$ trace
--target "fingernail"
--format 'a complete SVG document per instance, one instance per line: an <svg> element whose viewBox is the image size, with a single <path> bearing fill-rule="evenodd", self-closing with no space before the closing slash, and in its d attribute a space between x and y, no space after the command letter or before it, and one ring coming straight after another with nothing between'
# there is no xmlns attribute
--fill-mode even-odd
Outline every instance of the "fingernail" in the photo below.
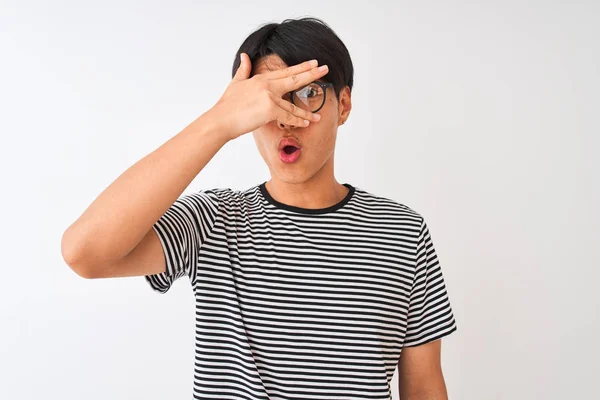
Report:
<svg viewBox="0 0 600 400"><path fill-rule="evenodd" d="M311 66L316 66L318 65L318 61L315 59L311 60L309 62L310 67Z"/></svg>
<svg viewBox="0 0 600 400"><path fill-rule="evenodd" d="M328 70L326 69L328 68L327 65L322 65L324 66L318 67L320 68L317 70L322 71Z"/></svg>

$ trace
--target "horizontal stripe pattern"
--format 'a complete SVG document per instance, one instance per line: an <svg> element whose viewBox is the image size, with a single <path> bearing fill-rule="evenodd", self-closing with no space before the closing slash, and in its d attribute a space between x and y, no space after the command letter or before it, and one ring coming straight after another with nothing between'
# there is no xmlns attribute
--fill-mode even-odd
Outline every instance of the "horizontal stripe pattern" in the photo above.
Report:
<svg viewBox="0 0 600 400"><path fill-rule="evenodd" d="M146 276L146 280L156 292L165 293L178 278L188 275L195 295L195 361L193 393L195 399L391 399L390 383L403 347L420 345L445 336L457 330L440 266L427 226L422 216L407 206L347 184L348 195L335 206L317 210L288 206L272 198L263 183L242 191L218 187L183 196L153 225L163 247L167 267L164 273Z"/></svg>
<svg viewBox="0 0 600 400"><path fill-rule="evenodd" d="M214 227L219 205L218 197L210 191L202 192L184 195L177 199L174 203L152 227L159 238L163 248L166 266L166 271L160 274L150 275L145 277L153 289L161 293L166 293L174 281L186 275L194 286L200 245L204 242Z"/></svg>

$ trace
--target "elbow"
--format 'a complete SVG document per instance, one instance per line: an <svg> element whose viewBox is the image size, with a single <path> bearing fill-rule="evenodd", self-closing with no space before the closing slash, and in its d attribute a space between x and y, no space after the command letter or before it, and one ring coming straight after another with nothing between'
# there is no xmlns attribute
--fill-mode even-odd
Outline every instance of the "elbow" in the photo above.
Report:
<svg viewBox="0 0 600 400"><path fill-rule="evenodd" d="M78 266L75 264L68 264L71 269L72 270L79 276L82 278L87 279L95 279L96 277L92 274L90 269L82 268Z"/></svg>
<svg viewBox="0 0 600 400"><path fill-rule="evenodd" d="M93 279L94 277L90 268L84 267L79 256L78 246L72 243L74 242L68 238L68 228L63 234L61 241L61 255L64 261L69 267L72 270L79 276L85 279Z"/></svg>

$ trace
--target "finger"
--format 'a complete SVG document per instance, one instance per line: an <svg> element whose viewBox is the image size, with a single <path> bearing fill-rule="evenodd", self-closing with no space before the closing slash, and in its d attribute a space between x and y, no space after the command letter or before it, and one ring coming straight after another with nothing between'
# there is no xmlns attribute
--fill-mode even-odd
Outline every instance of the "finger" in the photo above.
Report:
<svg viewBox="0 0 600 400"><path fill-rule="evenodd" d="M271 81L272 86L274 91L277 91L282 94L302 87L309 84L314 81L324 76L328 73L328 65L323 65L323 66L306 71L301 73L276 80Z"/></svg>
<svg viewBox="0 0 600 400"><path fill-rule="evenodd" d="M288 125L304 127L308 126L310 122L308 119L301 118L296 116L289 111L281 108L277 107L276 116L277 121Z"/></svg>
<svg viewBox="0 0 600 400"><path fill-rule="evenodd" d="M284 110L289 112L299 118L303 120L305 119L311 121L315 122L320 120L320 115L303 109L298 107L292 103L281 98L278 98L274 95L272 95L272 98L279 107Z"/></svg>
<svg viewBox="0 0 600 400"><path fill-rule="evenodd" d="M278 70L272 71L265 73L265 76L269 79L279 79L283 78L303 72L315 67L319 64L317 60L310 60L305 62Z"/></svg>
<svg viewBox="0 0 600 400"><path fill-rule="evenodd" d="M240 64L233 79L234 80L236 81L248 79L249 76L251 71L251 61L250 61L248 56L244 53L240 53Z"/></svg>

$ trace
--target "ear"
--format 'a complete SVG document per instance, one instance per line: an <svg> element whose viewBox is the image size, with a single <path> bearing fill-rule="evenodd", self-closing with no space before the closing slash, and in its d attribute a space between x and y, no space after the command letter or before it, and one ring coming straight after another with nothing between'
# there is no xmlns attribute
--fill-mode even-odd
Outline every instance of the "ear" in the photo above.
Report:
<svg viewBox="0 0 600 400"><path fill-rule="evenodd" d="M346 122L348 118L352 108L351 97L351 92L349 87L345 86L340 92L338 104L338 109L339 113L338 118L338 127Z"/></svg>

